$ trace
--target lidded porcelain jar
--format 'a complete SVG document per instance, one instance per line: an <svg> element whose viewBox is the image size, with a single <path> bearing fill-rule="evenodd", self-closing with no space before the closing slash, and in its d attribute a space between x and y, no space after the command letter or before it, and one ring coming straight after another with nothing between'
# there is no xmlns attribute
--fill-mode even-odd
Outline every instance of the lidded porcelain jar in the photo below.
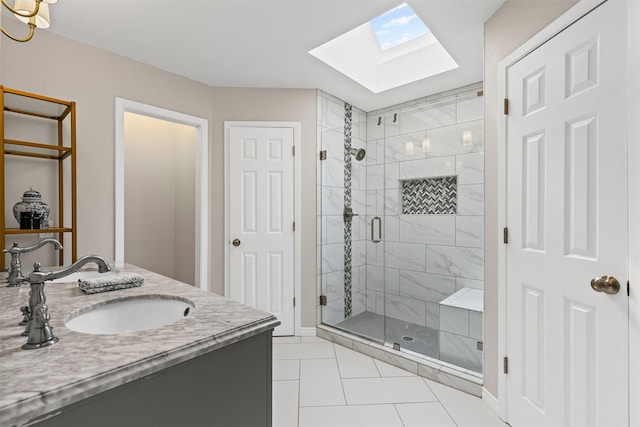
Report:
<svg viewBox="0 0 640 427"><path fill-rule="evenodd" d="M42 224L48 224L48 220L50 211L50 207L42 201L42 194L32 187L29 190L23 193L22 201L16 203L13 207L13 215L20 224L20 214L23 212L31 212L34 217L39 217Z"/></svg>

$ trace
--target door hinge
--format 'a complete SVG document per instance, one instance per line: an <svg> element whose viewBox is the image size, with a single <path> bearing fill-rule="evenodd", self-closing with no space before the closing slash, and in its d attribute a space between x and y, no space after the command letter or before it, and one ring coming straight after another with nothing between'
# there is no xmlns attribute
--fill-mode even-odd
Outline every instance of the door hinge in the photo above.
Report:
<svg viewBox="0 0 640 427"><path fill-rule="evenodd" d="M319 300L319 305L322 306L326 306L327 304L327 297L324 295L320 295Z"/></svg>
<svg viewBox="0 0 640 427"><path fill-rule="evenodd" d="M630 283L628 279L627 284L627 296L630 296Z"/></svg>
<svg viewBox="0 0 640 427"><path fill-rule="evenodd" d="M504 112L504 115L508 115L509 111L509 101L506 97L504 100L503 108Z"/></svg>
<svg viewBox="0 0 640 427"><path fill-rule="evenodd" d="M295 222L295 220L292 225L292 228L294 232L296 229Z"/></svg>
<svg viewBox="0 0 640 427"><path fill-rule="evenodd" d="M504 374L508 374L509 372L508 366L509 368L508 361L508 357L504 357L503 360L503 372Z"/></svg>
<svg viewBox="0 0 640 427"><path fill-rule="evenodd" d="M296 146L292 146L292 155L295 156L295 151L296 153L295 147Z"/></svg>
<svg viewBox="0 0 640 427"><path fill-rule="evenodd" d="M327 158L327 151L325 150L321 150L319 155L319 159L322 160L326 160Z"/></svg>
<svg viewBox="0 0 640 427"><path fill-rule="evenodd" d="M503 229L503 242L504 244L508 244L509 240L509 234L508 229L509 228L505 227Z"/></svg>
<svg viewBox="0 0 640 427"><path fill-rule="evenodd" d="M293 307L297 306L296 305L296 300L294 296L293 301Z"/></svg>

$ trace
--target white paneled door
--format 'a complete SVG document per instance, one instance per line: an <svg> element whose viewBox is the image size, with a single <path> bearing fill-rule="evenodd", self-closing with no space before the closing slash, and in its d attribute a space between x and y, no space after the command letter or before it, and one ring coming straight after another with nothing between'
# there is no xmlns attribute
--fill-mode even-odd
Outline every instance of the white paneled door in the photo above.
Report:
<svg viewBox="0 0 640 427"><path fill-rule="evenodd" d="M229 282L230 298L273 314L282 322L275 330L274 335L294 335L294 193L293 189L294 167L293 158L294 128L252 127L231 127L229 137L229 241L229 257L230 261Z"/></svg>
<svg viewBox="0 0 640 427"><path fill-rule="evenodd" d="M594 10L512 66L507 70L507 94L509 101L507 124L507 221L509 240L506 247L507 339L508 372L507 377L507 420L513 427L532 426L628 426L629 345L628 330L628 232L626 75L626 19L624 2L609 1ZM613 277L617 279L620 289L616 294Z"/></svg>

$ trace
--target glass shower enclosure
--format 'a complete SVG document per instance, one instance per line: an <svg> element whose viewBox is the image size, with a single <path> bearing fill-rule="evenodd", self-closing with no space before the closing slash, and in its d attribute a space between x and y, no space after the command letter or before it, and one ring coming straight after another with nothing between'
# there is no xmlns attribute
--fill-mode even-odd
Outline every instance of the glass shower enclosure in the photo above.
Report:
<svg viewBox="0 0 640 427"><path fill-rule="evenodd" d="M321 297L321 323L412 355L432 359L478 373L482 372L482 325L484 177L482 86L478 84L454 91L367 113L323 92L318 95L318 143L320 151L318 173L318 286Z"/></svg>

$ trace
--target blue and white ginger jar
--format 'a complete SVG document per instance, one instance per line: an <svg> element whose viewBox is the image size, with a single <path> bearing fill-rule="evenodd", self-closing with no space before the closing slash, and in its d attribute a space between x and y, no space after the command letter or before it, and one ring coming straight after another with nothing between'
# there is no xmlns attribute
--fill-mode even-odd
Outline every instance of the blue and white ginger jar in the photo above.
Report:
<svg viewBox="0 0 640 427"><path fill-rule="evenodd" d="M42 201L42 195L32 187L29 190L23 193L22 201L16 203L13 207L13 213L16 220L20 224L20 214L23 212L32 212L33 215L41 218L43 224L48 224L48 220L50 211L50 207Z"/></svg>

